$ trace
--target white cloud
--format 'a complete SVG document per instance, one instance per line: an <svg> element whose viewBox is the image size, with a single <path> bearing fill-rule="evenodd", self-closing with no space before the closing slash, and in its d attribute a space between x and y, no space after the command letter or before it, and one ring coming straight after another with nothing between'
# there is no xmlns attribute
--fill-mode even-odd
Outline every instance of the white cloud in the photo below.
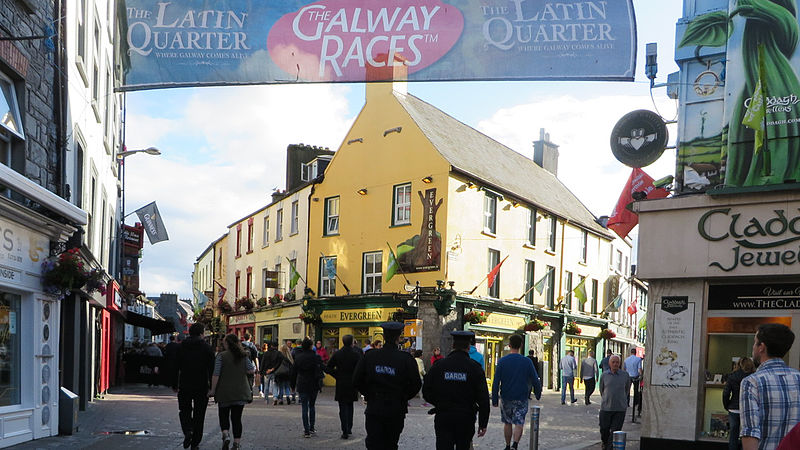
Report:
<svg viewBox="0 0 800 450"><path fill-rule="evenodd" d="M347 114L346 86L306 85L302 86L269 86L197 89L179 113L168 119L148 117L149 112L136 110L135 94L130 94L127 132L129 149L155 145L163 151L162 157L138 155L126 159L126 214L155 199L171 239L153 246L145 244L140 277L142 290L155 296L162 292L177 292L183 297L191 295L192 263L208 245L226 231L230 223L269 203L272 188L285 186L286 145L300 143L336 148L353 121ZM128 224L136 221L136 215L128 218ZM165 102L170 93L164 90Z"/></svg>

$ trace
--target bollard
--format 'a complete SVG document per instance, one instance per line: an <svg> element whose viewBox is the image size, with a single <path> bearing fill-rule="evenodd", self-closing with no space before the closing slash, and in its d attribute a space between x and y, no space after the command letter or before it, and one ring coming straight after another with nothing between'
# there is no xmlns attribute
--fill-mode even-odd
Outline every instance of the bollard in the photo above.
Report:
<svg viewBox="0 0 800 450"><path fill-rule="evenodd" d="M538 444L539 436L539 426L541 406L536 405L531 407L531 422L530 439L529 450L538 450L539 446Z"/></svg>
<svg viewBox="0 0 800 450"><path fill-rule="evenodd" d="M626 432L622 431L614 431L613 436L612 446L613 450L625 450L626 446Z"/></svg>

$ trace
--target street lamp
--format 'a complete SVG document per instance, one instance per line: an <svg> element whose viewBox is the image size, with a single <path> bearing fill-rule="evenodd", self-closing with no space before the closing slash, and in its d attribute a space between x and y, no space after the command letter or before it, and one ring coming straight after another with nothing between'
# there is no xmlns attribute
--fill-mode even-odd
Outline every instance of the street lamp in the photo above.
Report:
<svg viewBox="0 0 800 450"><path fill-rule="evenodd" d="M120 183L121 213L121 218L120 227L117 238L117 264L116 271L117 279L122 285L122 265L124 244L122 239L125 223L126 214L125 213L125 170L124 159L129 156L140 153L152 155L161 155L161 151L157 148L152 146L147 148L141 149L127 150L127 147L123 146L124 150L117 153L116 158L119 168L118 174Z"/></svg>

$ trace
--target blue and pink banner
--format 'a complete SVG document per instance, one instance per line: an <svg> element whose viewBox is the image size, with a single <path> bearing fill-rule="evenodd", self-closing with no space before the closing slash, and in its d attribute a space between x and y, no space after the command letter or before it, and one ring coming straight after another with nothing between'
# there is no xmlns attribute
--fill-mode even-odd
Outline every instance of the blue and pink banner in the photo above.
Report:
<svg viewBox="0 0 800 450"><path fill-rule="evenodd" d="M633 81L636 55L635 19L632 0L543 1L539 0L323 0L315 2L283 0L256 1L250 0L120 0L118 54L122 62L121 91L185 86L319 82L362 82L392 78L393 66L403 65L409 81L499 80L597 80Z"/></svg>

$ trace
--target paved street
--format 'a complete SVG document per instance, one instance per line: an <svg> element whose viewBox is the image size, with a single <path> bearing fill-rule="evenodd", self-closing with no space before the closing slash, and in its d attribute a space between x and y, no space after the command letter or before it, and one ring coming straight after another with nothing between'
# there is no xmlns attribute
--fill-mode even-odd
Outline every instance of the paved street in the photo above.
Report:
<svg viewBox="0 0 800 450"><path fill-rule="evenodd" d="M108 449L181 449L182 437L178 420L176 395L168 388L149 388L140 384L112 389L110 394L90 405L89 409L79 415L79 431L74 435L37 440L14 447L20 449L53 449L57 448ZM272 406L259 398L245 408L243 447L251 449L305 449L340 448L355 449L364 448L364 425L363 406L357 403L355 415L354 434L349 440L340 440L337 403L333 400L333 389L325 387L317 402L317 434L309 439L303 439L299 405ZM599 432L597 427L598 403L587 406L577 403L571 406L560 406L560 393L547 391L541 400L542 411L540 441L540 449L552 450L599 449ZM416 399L411 402L411 406L400 442L400 449L434 449L433 417L426 414L429 408L421 406L422 400ZM502 449L504 445L498 409L493 407L488 431L485 437L475 440L475 449ZM212 404L207 411L205 433L201 449L219 448L221 442L217 417L217 407ZM629 418L623 427L628 433L628 449L638 450L640 425L631 423ZM528 429L528 425L519 449L528 449ZM146 435L128 435L114 434L123 431L145 431ZM595 394L594 401L599 402L599 395Z"/></svg>

